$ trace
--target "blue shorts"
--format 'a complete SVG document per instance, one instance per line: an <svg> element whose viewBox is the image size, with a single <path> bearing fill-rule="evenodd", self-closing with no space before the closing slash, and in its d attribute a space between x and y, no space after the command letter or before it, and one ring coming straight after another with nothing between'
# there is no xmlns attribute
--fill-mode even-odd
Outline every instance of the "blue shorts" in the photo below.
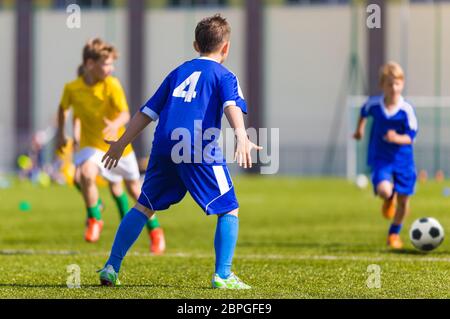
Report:
<svg viewBox="0 0 450 319"><path fill-rule="evenodd" d="M210 165L181 163L176 165L170 157L160 156L151 156L138 202L142 205L154 211L166 210L173 204L180 202L188 191L196 202L204 211L207 215L227 213L239 207L237 199L234 191L234 187L226 164Z"/></svg>
<svg viewBox="0 0 450 319"><path fill-rule="evenodd" d="M401 195L414 195L417 176L416 178L416 172L414 167L397 167L396 165L385 163L378 163L372 166L372 181L375 194L378 184L384 181L388 181L393 183L395 192Z"/></svg>

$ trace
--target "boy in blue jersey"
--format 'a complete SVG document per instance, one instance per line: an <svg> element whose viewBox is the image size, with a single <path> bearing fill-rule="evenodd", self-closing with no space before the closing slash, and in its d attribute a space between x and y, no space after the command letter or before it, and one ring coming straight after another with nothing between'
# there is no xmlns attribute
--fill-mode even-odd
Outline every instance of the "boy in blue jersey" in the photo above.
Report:
<svg viewBox="0 0 450 319"><path fill-rule="evenodd" d="M165 210L182 199L188 191L197 203L207 215L217 215L218 219L214 242L216 256L215 271L212 281L213 288L234 289L250 289L231 270L232 259L237 240L238 230L238 205L231 178L217 140L220 134L221 119L224 112L234 132L237 142L235 156L240 166L251 167L252 163L250 153L252 149L262 149L249 141L245 129L243 115L247 108L236 76L222 65L228 56L230 45L230 27L227 21L219 15L215 15L199 22L196 28L194 47L201 57L184 63L169 74L155 93L134 116L123 136L117 142L109 142L110 148L103 158L106 168L116 167L125 147L152 121L159 120L155 133L151 155L141 193L137 203L123 219L117 231L110 256L100 274L101 284L111 286L119 284L118 275L123 258L140 233L146 222L156 211ZM178 149L180 143L185 147ZM185 138L180 142L180 136Z"/></svg>
<svg viewBox="0 0 450 319"><path fill-rule="evenodd" d="M403 244L399 234L409 207L409 198L415 192L416 173L413 150L413 143L417 135L418 124L414 109L401 95L404 87L404 72L397 63L391 62L382 67L380 73L380 85L383 91L383 95L370 97L367 102L363 105L354 138L359 140L363 137L367 119L370 115L374 119L369 142L368 157L368 163L372 171L372 177L375 193L384 200L382 211L384 217L393 220L389 230L387 245L394 249L403 249Z"/></svg>

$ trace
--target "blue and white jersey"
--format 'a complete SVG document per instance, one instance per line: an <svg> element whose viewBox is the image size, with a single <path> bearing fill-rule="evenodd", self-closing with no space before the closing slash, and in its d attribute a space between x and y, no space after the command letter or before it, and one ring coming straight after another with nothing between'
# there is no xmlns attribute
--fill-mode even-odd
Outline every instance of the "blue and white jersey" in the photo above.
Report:
<svg viewBox="0 0 450 319"><path fill-rule="evenodd" d="M373 121L368 150L368 165L372 167L378 163L382 162L396 165L402 167L410 167L414 166L413 145L400 145L387 142L384 138L389 130L394 130L399 134L408 134L414 142L418 128L418 123L415 112L413 107L401 97L396 107L392 110L388 110L384 103L384 96L375 96L369 98L367 102L362 106L360 114L362 118L372 117Z"/></svg>
<svg viewBox="0 0 450 319"><path fill-rule="evenodd" d="M227 106L236 105L246 114L247 108L237 77L221 64L209 58L201 57L184 63L170 73L165 79L154 95L141 107L141 112L155 120L160 119L155 131L152 149L152 155L170 156L174 146L180 143L183 133L189 133L190 139L191 161L197 163L200 157L200 163L207 164L225 163L222 152L218 145L218 140L220 136L221 122L224 110Z"/></svg>

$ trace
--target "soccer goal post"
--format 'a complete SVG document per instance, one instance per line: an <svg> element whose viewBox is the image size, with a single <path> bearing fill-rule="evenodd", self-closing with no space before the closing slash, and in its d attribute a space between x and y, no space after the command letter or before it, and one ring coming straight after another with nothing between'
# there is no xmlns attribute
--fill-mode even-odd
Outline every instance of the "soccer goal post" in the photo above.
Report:
<svg viewBox="0 0 450 319"><path fill-rule="evenodd" d="M404 98L414 106L419 125L418 128L418 134L414 144L415 159L417 170L426 172L429 176L433 176L439 172L443 172L447 177L450 173L450 96L440 97L410 96ZM354 180L357 175L362 174L368 175L370 171L367 165L367 146L370 134L371 122L369 118L364 138L362 141L355 141L352 137L356 127L359 116L361 106L367 101L368 96L347 96L347 121L346 168L346 174L348 179Z"/></svg>

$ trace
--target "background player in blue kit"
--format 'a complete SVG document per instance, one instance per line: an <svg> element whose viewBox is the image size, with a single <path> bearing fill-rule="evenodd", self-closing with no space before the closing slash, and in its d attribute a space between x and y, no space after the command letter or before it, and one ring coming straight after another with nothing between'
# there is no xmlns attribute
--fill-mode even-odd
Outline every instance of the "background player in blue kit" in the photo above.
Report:
<svg viewBox="0 0 450 319"><path fill-rule="evenodd" d="M229 53L231 29L227 21L219 15L214 15L199 22L196 28L194 47L201 57L186 62L171 72L165 79L157 91L134 116L127 130L117 142L109 142L110 148L103 158L106 168L116 167L125 147L152 121L159 120L156 130L150 159L141 193L137 203L123 219L117 231L110 256L104 267L100 272L100 280L103 285L119 285L118 275L122 261L127 252L138 237L148 218L158 211L167 209L171 205L181 201L187 190L207 215L217 215L218 219L214 242L216 256L215 271L212 281L213 288L236 289L246 289L251 288L230 271L238 234L238 204L231 179L224 158L217 141L218 135L210 139L201 139L207 131L220 135L221 119L224 113L235 132L236 144L235 160L244 168L251 167L252 163L250 153L252 149L261 150L247 138L242 114L248 111L236 76L222 65ZM187 148L183 148L181 152L172 152L180 142L178 133L189 133L182 136L189 139L182 141ZM200 146L198 142L199 136L201 140Z"/></svg>
<svg viewBox="0 0 450 319"><path fill-rule="evenodd" d="M403 244L399 235L402 225L409 208L409 197L415 193L416 173L413 150L413 143L417 133L418 124L414 109L401 95L404 87L404 72L397 63L389 62L382 67L380 73L380 85L384 94L380 96L370 97L367 102L363 105L354 138L359 140L363 137L367 119L370 115L374 119L369 142L368 157L368 163L372 171L372 177L375 193L384 200L382 211L384 216L389 219L393 219L389 232L387 244L394 249L401 249Z"/></svg>

